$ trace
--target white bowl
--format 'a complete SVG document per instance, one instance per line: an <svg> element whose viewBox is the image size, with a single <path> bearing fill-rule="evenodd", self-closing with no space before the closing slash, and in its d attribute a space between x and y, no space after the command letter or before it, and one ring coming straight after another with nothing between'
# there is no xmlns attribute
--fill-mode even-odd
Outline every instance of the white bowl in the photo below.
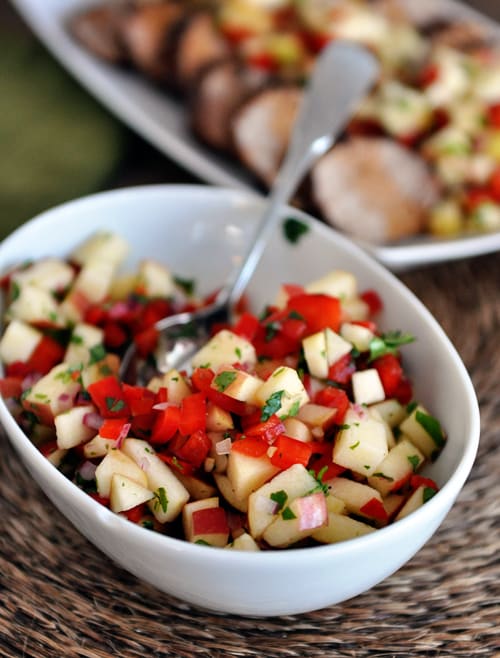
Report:
<svg viewBox="0 0 500 658"><path fill-rule="evenodd" d="M474 390L463 364L447 337L423 305L393 276L345 238L311 218L290 209L290 213L308 223L311 230L294 246L279 231L274 235L249 289L250 301L257 311L273 298L281 282L307 282L335 268L351 270L358 277L360 288L376 288L386 304L381 323L383 328L408 330L419 339L405 348L405 362L415 385L415 394L440 419L449 436L444 452L426 471L441 487L439 493L412 515L372 534L338 544L271 552L250 553L198 546L146 530L121 518L91 499L56 470L36 449L11 416L2 400L0 404L0 418L12 443L45 494L90 541L127 570L164 591L188 602L221 612L260 616L300 613L328 606L362 593L396 571L419 550L439 526L455 500L472 467L479 439L479 412ZM48 211L21 227L0 245L0 271L25 260L50 255L65 257L78 242L98 229L107 228L121 233L132 245L131 265L145 256L161 259L179 276L196 277L203 292L208 292L222 283L236 257L241 253L259 215L263 201L247 193L200 186L157 186L122 190L88 197Z"/></svg>

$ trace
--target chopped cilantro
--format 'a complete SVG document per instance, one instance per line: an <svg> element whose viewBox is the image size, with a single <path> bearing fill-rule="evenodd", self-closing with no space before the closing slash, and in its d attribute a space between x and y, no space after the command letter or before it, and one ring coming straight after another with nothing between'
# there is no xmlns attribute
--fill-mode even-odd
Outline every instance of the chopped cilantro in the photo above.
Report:
<svg viewBox="0 0 500 658"><path fill-rule="evenodd" d="M437 493L435 489L431 487L424 487L423 494L423 502L425 503L429 500Z"/></svg>
<svg viewBox="0 0 500 658"><path fill-rule="evenodd" d="M214 382L219 392L223 392L234 382L237 377L237 372L233 371L223 371L214 378Z"/></svg>
<svg viewBox="0 0 500 658"><path fill-rule="evenodd" d="M283 509L282 514L282 518L285 520L292 520L296 518L296 516L292 510L291 511L290 507L287 507Z"/></svg>
<svg viewBox="0 0 500 658"><path fill-rule="evenodd" d="M348 447L352 450L356 449L360 444L360 443L359 439L358 441L350 446Z"/></svg>
<svg viewBox="0 0 500 658"><path fill-rule="evenodd" d="M69 340L69 342L76 345L80 345L83 344L84 341L82 337L76 334L72 334Z"/></svg>
<svg viewBox="0 0 500 658"><path fill-rule="evenodd" d="M187 296L192 296L195 290L196 284L194 279L186 279L176 276L173 277L173 278L176 285L182 289L183 289Z"/></svg>
<svg viewBox="0 0 500 658"><path fill-rule="evenodd" d="M304 222L291 217L284 220L283 225L283 232L285 237L289 242L293 244L297 244L300 239L303 235L307 234L309 230L309 226Z"/></svg>
<svg viewBox="0 0 500 658"><path fill-rule="evenodd" d="M106 406L109 411L112 412L118 412L122 410L125 406L125 402L123 400L114 398L115 397L107 396L105 399Z"/></svg>
<svg viewBox="0 0 500 658"><path fill-rule="evenodd" d="M421 426L431 437L436 445L439 447L443 446L445 442L445 438L439 422L436 418L417 409L415 416L416 420Z"/></svg>
<svg viewBox="0 0 500 658"><path fill-rule="evenodd" d="M296 400L291 406L288 413L282 416L280 416L280 420L284 420L287 418L295 416L298 412L300 408L300 400Z"/></svg>
<svg viewBox="0 0 500 658"><path fill-rule="evenodd" d="M202 539L199 539L194 542L194 543L199 545L210 546L212 545L208 542Z"/></svg>
<svg viewBox="0 0 500 658"><path fill-rule="evenodd" d="M11 283L10 293L11 297L11 302L15 301L20 295L20 288L19 284L15 281L13 280Z"/></svg>
<svg viewBox="0 0 500 658"><path fill-rule="evenodd" d="M280 328L280 327L279 323L275 322L271 322L271 323L266 324L265 339L266 342L270 342L276 335Z"/></svg>
<svg viewBox="0 0 500 658"><path fill-rule="evenodd" d="M282 396L284 395L284 390L281 390L274 393L267 399L265 404L262 409L261 418L261 422L265 422L274 414L280 409Z"/></svg>
<svg viewBox="0 0 500 658"><path fill-rule="evenodd" d="M89 365L100 362L106 355L106 350L102 344L96 344L98 345L92 346L89 350L90 357L89 361Z"/></svg>
<svg viewBox="0 0 500 658"><path fill-rule="evenodd" d="M308 472L316 481L316 486L308 493L310 494L322 491L325 495L329 495L329 488L327 484L323 482L324 475L325 475L328 469L327 464L320 469L320 471L316 474L314 470L308 470Z"/></svg>
<svg viewBox="0 0 500 658"><path fill-rule="evenodd" d="M159 505L164 514L167 512L168 505L168 501L165 488L161 486L154 494L156 499L154 505L156 510Z"/></svg>
<svg viewBox="0 0 500 658"><path fill-rule="evenodd" d="M145 529L153 530L154 528L154 524L152 520L146 519L141 522L142 527L147 528Z"/></svg>
<svg viewBox="0 0 500 658"><path fill-rule="evenodd" d="M288 498L288 494L283 490L279 490L281 491L274 492L270 494L270 499L278 505L278 507L277 511L280 511L284 506Z"/></svg>
<svg viewBox="0 0 500 658"><path fill-rule="evenodd" d="M388 476L382 472L377 472L373 473L374 478L375 477L378 477L386 480L390 482L393 482L394 480L395 479L389 476Z"/></svg>
<svg viewBox="0 0 500 658"><path fill-rule="evenodd" d="M407 458L412 467L413 470L415 473L420 463L420 458L416 455L411 455L407 457Z"/></svg>
<svg viewBox="0 0 500 658"><path fill-rule="evenodd" d="M291 310L288 315L288 318L291 319L295 319L303 321L304 319L304 317L299 313L295 310Z"/></svg>
<svg viewBox="0 0 500 658"><path fill-rule="evenodd" d="M242 352L240 348L238 347L236 347L234 351L239 360L240 359L242 358Z"/></svg>
<svg viewBox="0 0 500 658"><path fill-rule="evenodd" d="M369 348L370 354L370 361L374 360L386 354L396 354L400 346L413 342L415 338L413 335L396 330L391 332L386 333L379 336L375 336L370 342Z"/></svg>
<svg viewBox="0 0 500 658"><path fill-rule="evenodd" d="M340 430L346 430L350 428L351 427L350 424L344 424L346 423L342 424L341 424L338 426Z"/></svg>

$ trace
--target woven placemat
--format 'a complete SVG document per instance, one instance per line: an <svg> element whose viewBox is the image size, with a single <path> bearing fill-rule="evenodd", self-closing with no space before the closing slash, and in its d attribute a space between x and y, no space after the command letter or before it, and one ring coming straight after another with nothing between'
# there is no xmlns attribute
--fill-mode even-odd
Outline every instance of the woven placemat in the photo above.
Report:
<svg viewBox="0 0 500 658"><path fill-rule="evenodd" d="M155 590L119 568L90 544L56 511L27 473L3 436L0 443L0 657L127 657L150 656L267 658L338 657L441 657L500 656L500 543L499 520L500 480L500 256L494 255L408 273L401 276L437 317L460 352L472 376L482 408L482 437L478 456L470 477L454 508L430 542L402 569L367 593L344 603L309 614L267 619L259 619L213 614L187 605Z"/></svg>

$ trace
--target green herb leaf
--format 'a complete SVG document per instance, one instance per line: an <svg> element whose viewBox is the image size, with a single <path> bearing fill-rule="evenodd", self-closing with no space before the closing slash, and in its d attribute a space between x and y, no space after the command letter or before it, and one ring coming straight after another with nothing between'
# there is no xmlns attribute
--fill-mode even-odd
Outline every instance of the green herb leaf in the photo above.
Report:
<svg viewBox="0 0 500 658"><path fill-rule="evenodd" d="M309 226L305 222L298 220L294 218L286 218L283 223L283 232L285 237L289 242L293 244L297 244L302 237L310 231Z"/></svg>
<svg viewBox="0 0 500 658"><path fill-rule="evenodd" d="M175 284L182 289L183 289L187 296L192 296L195 291L196 283L194 279L185 279L174 275L173 279Z"/></svg>
<svg viewBox="0 0 500 658"><path fill-rule="evenodd" d="M417 409L415 416L416 420L421 426L431 437L436 445L441 448L445 442L445 437L439 422L436 418Z"/></svg>
<svg viewBox="0 0 500 658"><path fill-rule="evenodd" d="M115 397L107 396L105 399L106 406L109 411L112 412L118 412L122 410L125 406L125 402L123 400L114 398Z"/></svg>
<svg viewBox="0 0 500 658"><path fill-rule="evenodd" d="M433 497L437 492L434 488L430 487L424 487L423 494L423 502L425 503Z"/></svg>
<svg viewBox="0 0 500 658"><path fill-rule="evenodd" d="M357 442L349 446L350 449L353 450L357 448L360 444L360 443L359 439Z"/></svg>
<svg viewBox="0 0 500 658"><path fill-rule="evenodd" d="M291 417L296 416L300 408L300 400L296 400L291 406L288 413L281 416L280 415L280 420L284 420Z"/></svg>
<svg viewBox="0 0 500 658"><path fill-rule="evenodd" d="M69 342L76 345L80 345L83 344L84 341L82 337L76 334L72 334L69 340Z"/></svg>
<svg viewBox="0 0 500 658"><path fill-rule="evenodd" d="M380 336L375 336L370 342L369 348L370 354L370 361L374 360L387 354L397 354L399 349L402 345L410 343L415 340L415 336L396 330L398 331L389 332Z"/></svg>
<svg viewBox="0 0 500 658"><path fill-rule="evenodd" d="M261 417L261 422L265 422L274 414L280 409L282 396L284 395L284 390L274 392L267 400L262 410Z"/></svg>
<svg viewBox="0 0 500 658"><path fill-rule="evenodd" d="M283 490L279 490L281 491L274 492L270 494L270 499L278 505L278 510L276 511L280 511L284 506L288 498L288 494Z"/></svg>
<svg viewBox="0 0 500 658"><path fill-rule="evenodd" d="M407 458L409 462L412 466L413 472L416 472L420 463L420 458L416 455L411 455L407 457Z"/></svg>
<svg viewBox="0 0 500 658"><path fill-rule="evenodd" d="M165 488L161 486L154 494L156 499L154 504L155 510L159 504L164 514L167 512L168 505L168 501Z"/></svg>
<svg viewBox="0 0 500 658"><path fill-rule="evenodd" d="M393 482L394 480L395 479L389 476L388 476L382 472L377 472L373 473L374 478L375 477L378 477L386 480L390 482Z"/></svg>
<svg viewBox="0 0 500 658"><path fill-rule="evenodd" d="M281 326L278 322L272 322L265 325L265 342L269 342L275 337L279 330L280 330Z"/></svg>
<svg viewBox="0 0 500 658"><path fill-rule="evenodd" d="M237 373L234 371L223 371L214 378L214 382L219 392L223 392L234 382L237 377Z"/></svg>
<svg viewBox="0 0 500 658"><path fill-rule="evenodd" d="M98 345L93 346L89 349L89 353L90 357L89 361L89 365L92 365L102 360L106 355L106 351L104 345L100 344L96 344Z"/></svg>
<svg viewBox="0 0 500 658"><path fill-rule="evenodd" d="M212 545L208 542L202 539L199 539L194 542L194 543L199 545L210 546Z"/></svg>
<svg viewBox="0 0 500 658"><path fill-rule="evenodd" d="M13 302L20 297L20 287L18 283L14 280L11 281L10 292L10 301Z"/></svg>
<svg viewBox="0 0 500 658"><path fill-rule="evenodd" d="M301 314L294 310L291 310L288 315L288 318L291 319L295 319L299 320L304 321L304 317Z"/></svg>
<svg viewBox="0 0 500 658"><path fill-rule="evenodd" d="M282 514L282 518L285 520L291 520L297 518L293 511L289 508L291 507L287 507L283 509Z"/></svg>
<svg viewBox="0 0 500 658"><path fill-rule="evenodd" d="M311 469L307 472L315 479L317 484L312 490L308 492L309 494L316 493L322 491L325 495L329 495L329 488L327 484L323 482L324 475L325 475L328 469L328 465L324 465L317 474Z"/></svg>

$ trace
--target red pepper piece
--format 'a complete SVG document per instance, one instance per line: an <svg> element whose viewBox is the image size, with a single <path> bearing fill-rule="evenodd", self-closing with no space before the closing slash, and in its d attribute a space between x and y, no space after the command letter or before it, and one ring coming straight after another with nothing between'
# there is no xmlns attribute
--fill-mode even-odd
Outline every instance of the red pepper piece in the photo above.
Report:
<svg viewBox="0 0 500 658"><path fill-rule="evenodd" d="M251 342L255 336L259 326L259 322L258 318L249 312L244 312L232 329L233 333Z"/></svg>
<svg viewBox="0 0 500 658"><path fill-rule="evenodd" d="M247 437L249 438L244 438L234 441L230 450L252 457L261 457L266 453L269 447L269 444L259 438Z"/></svg>
<svg viewBox="0 0 500 658"><path fill-rule="evenodd" d="M246 418L243 422L243 426L245 435L250 436L257 437L271 444L277 437L285 432L285 427L281 420L274 413L270 418L265 421L260 422L261 411L259 410ZM257 419L257 422L251 422Z"/></svg>
<svg viewBox="0 0 500 658"><path fill-rule="evenodd" d="M128 417L131 413L123 393L121 385L115 376L111 375L91 384L87 387L87 391L102 417L105 418Z"/></svg>
<svg viewBox="0 0 500 658"><path fill-rule="evenodd" d="M188 476L192 475L195 471L194 465L184 460L180 459L175 455L167 453L158 452L157 454L159 458L175 471L177 471L182 474ZM184 436L181 440L185 441Z"/></svg>
<svg viewBox="0 0 500 658"><path fill-rule="evenodd" d="M346 354L330 366L328 374L328 379L343 385L347 384L351 381L352 374L356 371L356 367L350 354Z"/></svg>
<svg viewBox="0 0 500 658"><path fill-rule="evenodd" d="M139 355L144 358L155 351L158 343L158 332L154 326L146 329L134 335L134 342Z"/></svg>
<svg viewBox="0 0 500 658"><path fill-rule="evenodd" d="M98 305L91 305L87 310L84 316L85 323L91 324L97 326L101 326L106 321L107 315L105 311L102 306Z"/></svg>
<svg viewBox="0 0 500 658"><path fill-rule="evenodd" d="M301 464L306 467L312 455L312 449L309 444L287 436L282 434L276 440L273 445L276 449L270 459L271 463L280 469L285 470L295 464Z"/></svg>
<svg viewBox="0 0 500 658"><path fill-rule="evenodd" d="M500 103L491 105L488 109L488 121L490 125L496 128L500 128Z"/></svg>
<svg viewBox="0 0 500 658"><path fill-rule="evenodd" d="M307 333L312 334L328 327L337 332L340 326L341 314L341 307L339 299L323 294L304 294L292 297L288 302L286 307L288 311L295 311L304 319L307 324Z"/></svg>
<svg viewBox="0 0 500 658"><path fill-rule="evenodd" d="M107 322L104 326L104 342L107 347L114 349L116 349L124 345L128 338L127 333L119 323L115 322Z"/></svg>
<svg viewBox="0 0 500 658"><path fill-rule="evenodd" d="M374 316L383 310L383 303L377 291L371 289L367 289L360 294L360 298L367 304L369 308L370 316Z"/></svg>
<svg viewBox="0 0 500 658"><path fill-rule="evenodd" d="M184 435L189 435L199 430L205 430L206 426L206 396L202 393L195 393L188 396L181 401L180 414L179 431Z"/></svg>
<svg viewBox="0 0 500 658"><path fill-rule="evenodd" d="M101 437L116 440L121 437L124 433L127 434L130 428L130 424L127 418L107 418L103 423L99 429L99 434Z"/></svg>
<svg viewBox="0 0 500 658"><path fill-rule="evenodd" d="M377 371L383 386L386 397L393 397L395 394L403 376L403 371L400 363L397 357L392 354L386 354L379 357L373 361L373 366Z"/></svg>
<svg viewBox="0 0 500 658"><path fill-rule="evenodd" d="M342 389L331 386L329 386L319 391L318 391L314 398L314 403L336 409L336 412L334 422L338 425L342 424L346 412L349 407L350 402L346 392Z"/></svg>
<svg viewBox="0 0 500 658"><path fill-rule="evenodd" d="M403 405L408 404L412 400L413 396L413 389L410 381L403 376L400 381L394 393L394 397Z"/></svg>
<svg viewBox="0 0 500 658"><path fill-rule="evenodd" d="M176 449L175 453L177 457L188 462L196 468L199 468L207 457L212 446L212 441L203 430L197 430L189 436L180 448Z"/></svg>
<svg viewBox="0 0 500 658"><path fill-rule="evenodd" d="M175 406L170 406L159 412L157 417L153 425L150 439L151 443L158 444L162 444L167 442L175 436L179 429L181 414L180 408Z"/></svg>
<svg viewBox="0 0 500 658"><path fill-rule="evenodd" d="M430 488L436 491L440 490L437 484L434 480L420 475L415 474L410 477L410 486L412 490L416 490L418 488L422 486Z"/></svg>
<svg viewBox="0 0 500 658"><path fill-rule="evenodd" d="M48 336L43 336L34 350L27 362L28 368L32 371L37 372L43 375L47 374L52 368L63 360L65 349L62 345L50 337Z"/></svg>
<svg viewBox="0 0 500 658"><path fill-rule="evenodd" d="M22 391L22 379L17 377L5 377L2 379L0 379L0 393L5 399L12 398L20 398Z"/></svg>
<svg viewBox="0 0 500 658"><path fill-rule="evenodd" d="M144 387L129 385L123 382L122 387L123 395L130 409L131 415L134 416L149 414L157 401L157 395L152 391Z"/></svg>
<svg viewBox="0 0 500 658"><path fill-rule="evenodd" d="M132 522L137 524L140 523L144 516L145 512L145 504L141 504L123 512L127 519Z"/></svg>

